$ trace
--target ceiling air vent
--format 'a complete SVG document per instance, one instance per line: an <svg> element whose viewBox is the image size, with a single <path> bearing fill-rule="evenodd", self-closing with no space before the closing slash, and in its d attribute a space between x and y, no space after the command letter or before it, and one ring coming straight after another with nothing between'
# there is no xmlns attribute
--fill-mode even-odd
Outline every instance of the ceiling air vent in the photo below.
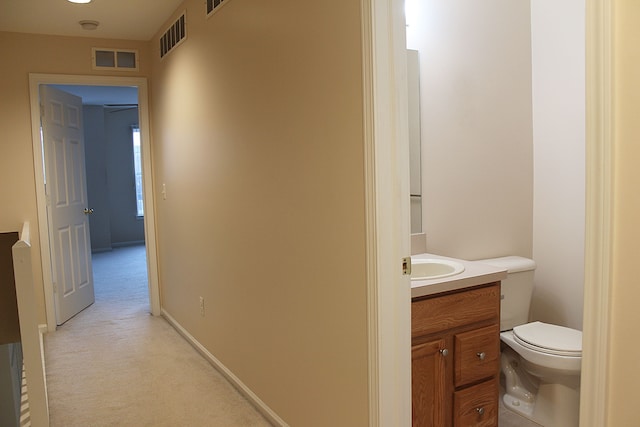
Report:
<svg viewBox="0 0 640 427"><path fill-rule="evenodd" d="M94 69L101 70L138 71L138 54L137 50L103 48L92 48L92 65Z"/></svg>
<svg viewBox="0 0 640 427"><path fill-rule="evenodd" d="M207 16L211 15L216 11L224 4L228 3L231 0L208 0L206 1L207 7Z"/></svg>
<svg viewBox="0 0 640 427"><path fill-rule="evenodd" d="M182 42L186 37L186 13L183 13L166 31L160 38L160 57L162 58L171 50Z"/></svg>

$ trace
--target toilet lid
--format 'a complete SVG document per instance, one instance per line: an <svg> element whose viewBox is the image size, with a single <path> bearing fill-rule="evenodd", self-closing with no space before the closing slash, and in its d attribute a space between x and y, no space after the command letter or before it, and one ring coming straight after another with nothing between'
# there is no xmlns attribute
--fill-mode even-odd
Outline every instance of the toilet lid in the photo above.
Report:
<svg viewBox="0 0 640 427"><path fill-rule="evenodd" d="M514 337L517 342L524 346L540 352L564 356L570 356L577 357L581 356L582 332L577 330L556 325L548 324L540 322L533 322L527 324L514 327Z"/></svg>

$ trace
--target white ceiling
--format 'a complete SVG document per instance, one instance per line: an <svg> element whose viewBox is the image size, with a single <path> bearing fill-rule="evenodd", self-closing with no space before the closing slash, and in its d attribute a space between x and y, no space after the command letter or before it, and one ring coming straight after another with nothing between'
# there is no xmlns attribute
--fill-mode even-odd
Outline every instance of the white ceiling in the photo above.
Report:
<svg viewBox="0 0 640 427"><path fill-rule="evenodd" d="M182 0L94 0L88 4L74 4L64 0L0 0L0 31L101 38L139 40L149 41L182 2ZM79 24L80 20L94 20L101 23L96 30L83 30Z"/></svg>

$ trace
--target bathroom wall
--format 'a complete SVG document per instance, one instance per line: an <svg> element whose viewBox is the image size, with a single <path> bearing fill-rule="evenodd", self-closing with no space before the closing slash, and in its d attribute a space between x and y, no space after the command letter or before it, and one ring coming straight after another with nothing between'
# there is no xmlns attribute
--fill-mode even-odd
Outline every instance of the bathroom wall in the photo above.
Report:
<svg viewBox="0 0 640 427"><path fill-rule="evenodd" d="M422 136L423 207L423 228L427 236L427 248L429 252L468 259L475 259L512 254L531 257L533 245L533 175L530 5L528 1L486 0L480 2L464 0L428 0L412 3L407 30L407 47L420 52Z"/></svg>
<svg viewBox="0 0 640 427"><path fill-rule="evenodd" d="M478 2L429 0L412 12L421 19L410 18L407 33L408 47L420 50L421 66L424 212L423 222L428 251L469 259L474 259L512 254L535 258L537 265L531 318L582 329L582 302L584 274L585 115L584 81L585 11L584 0L516 2L493 0Z"/></svg>
<svg viewBox="0 0 640 427"><path fill-rule="evenodd" d="M368 426L367 296L365 269L365 208L361 25L360 1L318 2L291 0L256 0L230 1L207 19L201 0L188 0L176 12L187 11L188 39L160 60L157 51L152 59L152 130L162 307L290 426ZM204 297L205 315L200 314L199 298ZM159 194L164 184L166 199Z"/></svg>
<svg viewBox="0 0 640 427"><path fill-rule="evenodd" d="M568 0L560 2L552 0L536 0L531 2L532 18L533 141L534 155L533 255L536 262L535 285L530 315L532 319L582 329L584 274L585 181L585 0Z"/></svg>

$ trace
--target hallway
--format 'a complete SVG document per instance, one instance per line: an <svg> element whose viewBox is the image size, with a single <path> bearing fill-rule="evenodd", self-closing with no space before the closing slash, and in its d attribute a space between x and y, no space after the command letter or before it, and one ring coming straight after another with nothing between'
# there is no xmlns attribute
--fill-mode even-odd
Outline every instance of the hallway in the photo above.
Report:
<svg viewBox="0 0 640 427"><path fill-rule="evenodd" d="M268 422L189 344L162 318L150 316L146 276L145 246L131 246L93 255L96 302L51 333L45 334L45 354L51 427L146 426L226 426L270 426Z"/></svg>

